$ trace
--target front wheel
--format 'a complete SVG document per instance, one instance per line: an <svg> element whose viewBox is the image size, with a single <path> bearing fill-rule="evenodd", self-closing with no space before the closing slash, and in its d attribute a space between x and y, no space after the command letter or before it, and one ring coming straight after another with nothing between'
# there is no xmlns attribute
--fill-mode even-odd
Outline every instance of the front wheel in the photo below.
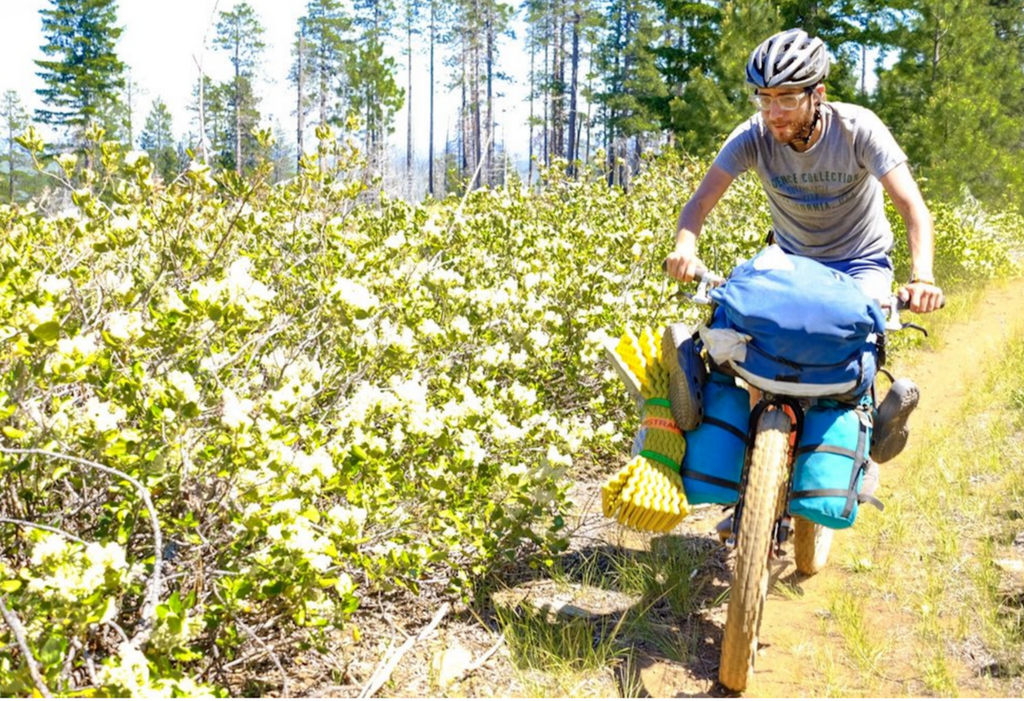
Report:
<svg viewBox="0 0 1024 701"><path fill-rule="evenodd" d="M769 556L773 538L773 525L781 514L785 504L786 467L789 457L791 421L788 415L780 409L769 409L763 413L758 423L753 453L750 461L736 541L736 556L721 655L719 679L726 688L737 692L745 690L752 674L757 648L758 635L769 581Z"/></svg>
<svg viewBox="0 0 1024 701"><path fill-rule="evenodd" d="M794 546L796 566L798 572L805 575L814 575L824 568L827 563L834 533L832 529L799 517L794 517Z"/></svg>

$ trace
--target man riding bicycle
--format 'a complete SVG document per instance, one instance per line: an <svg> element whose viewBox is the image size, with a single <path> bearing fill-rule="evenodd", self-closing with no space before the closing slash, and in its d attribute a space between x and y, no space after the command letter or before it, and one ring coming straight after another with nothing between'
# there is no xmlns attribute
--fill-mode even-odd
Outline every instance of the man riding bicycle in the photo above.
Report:
<svg viewBox="0 0 1024 701"><path fill-rule="evenodd" d="M911 280L897 292L913 312L926 313L940 308L944 297L933 275L933 220L909 169L906 156L884 124L872 111L856 105L826 102L824 82L830 65L823 41L792 28L770 37L753 51L746 66L747 82L754 88L750 99L759 111L732 131L701 183L680 212L674 249L665 262L667 274L683 282L692 280L703 265L695 249L705 219L736 177L753 168L767 195L773 223L770 239L786 252L811 258L855 278L866 294L881 301L890 299L894 269L890 257L894 236L885 216L883 190L888 193L906 225L911 259ZM910 380L898 380L878 408L872 457L882 463L900 453L907 439L906 420L917 403L918 390ZM693 394L675 351L663 353L669 359L673 401L680 404ZM666 350L678 348L689 334L679 325L672 325L664 334ZM863 492L870 495L877 483L877 466L871 463Z"/></svg>

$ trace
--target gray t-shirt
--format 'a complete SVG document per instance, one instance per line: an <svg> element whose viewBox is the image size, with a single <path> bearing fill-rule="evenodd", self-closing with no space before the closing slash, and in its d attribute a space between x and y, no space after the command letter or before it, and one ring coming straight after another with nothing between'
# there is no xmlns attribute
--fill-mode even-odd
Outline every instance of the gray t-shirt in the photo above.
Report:
<svg viewBox="0 0 1024 701"><path fill-rule="evenodd" d="M849 260L887 254L893 246L893 234L884 212L883 189L878 179L908 159L888 129L874 113L860 106L843 103L822 103L823 135L810 149L802 153L775 141L759 112L734 130L715 159L715 164L735 178L749 169L755 169L769 200L776 240L787 251L825 261Z"/></svg>

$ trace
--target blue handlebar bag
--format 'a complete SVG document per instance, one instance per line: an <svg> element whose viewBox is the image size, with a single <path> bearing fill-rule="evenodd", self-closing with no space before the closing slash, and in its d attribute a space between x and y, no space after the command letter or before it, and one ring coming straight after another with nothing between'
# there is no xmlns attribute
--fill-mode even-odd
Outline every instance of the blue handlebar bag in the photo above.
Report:
<svg viewBox="0 0 1024 701"><path fill-rule="evenodd" d="M854 402L871 387L878 367L879 347L885 328L885 317L878 303L863 293L855 279L811 259L785 253L774 244L735 268L725 283L709 292L716 307L710 322L700 330L701 339L715 365L762 390L790 396L829 398Z"/></svg>

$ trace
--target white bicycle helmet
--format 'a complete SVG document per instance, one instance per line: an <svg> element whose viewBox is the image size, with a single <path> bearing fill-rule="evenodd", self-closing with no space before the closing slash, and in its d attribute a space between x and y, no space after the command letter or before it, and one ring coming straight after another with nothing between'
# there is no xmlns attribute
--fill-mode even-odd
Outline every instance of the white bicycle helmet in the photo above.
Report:
<svg viewBox="0 0 1024 701"><path fill-rule="evenodd" d="M829 70L829 62L824 43L818 38L812 38L801 29L791 29L779 33L766 40L753 51L748 61L746 70L747 82L757 88L806 88L815 86L827 77Z"/></svg>

